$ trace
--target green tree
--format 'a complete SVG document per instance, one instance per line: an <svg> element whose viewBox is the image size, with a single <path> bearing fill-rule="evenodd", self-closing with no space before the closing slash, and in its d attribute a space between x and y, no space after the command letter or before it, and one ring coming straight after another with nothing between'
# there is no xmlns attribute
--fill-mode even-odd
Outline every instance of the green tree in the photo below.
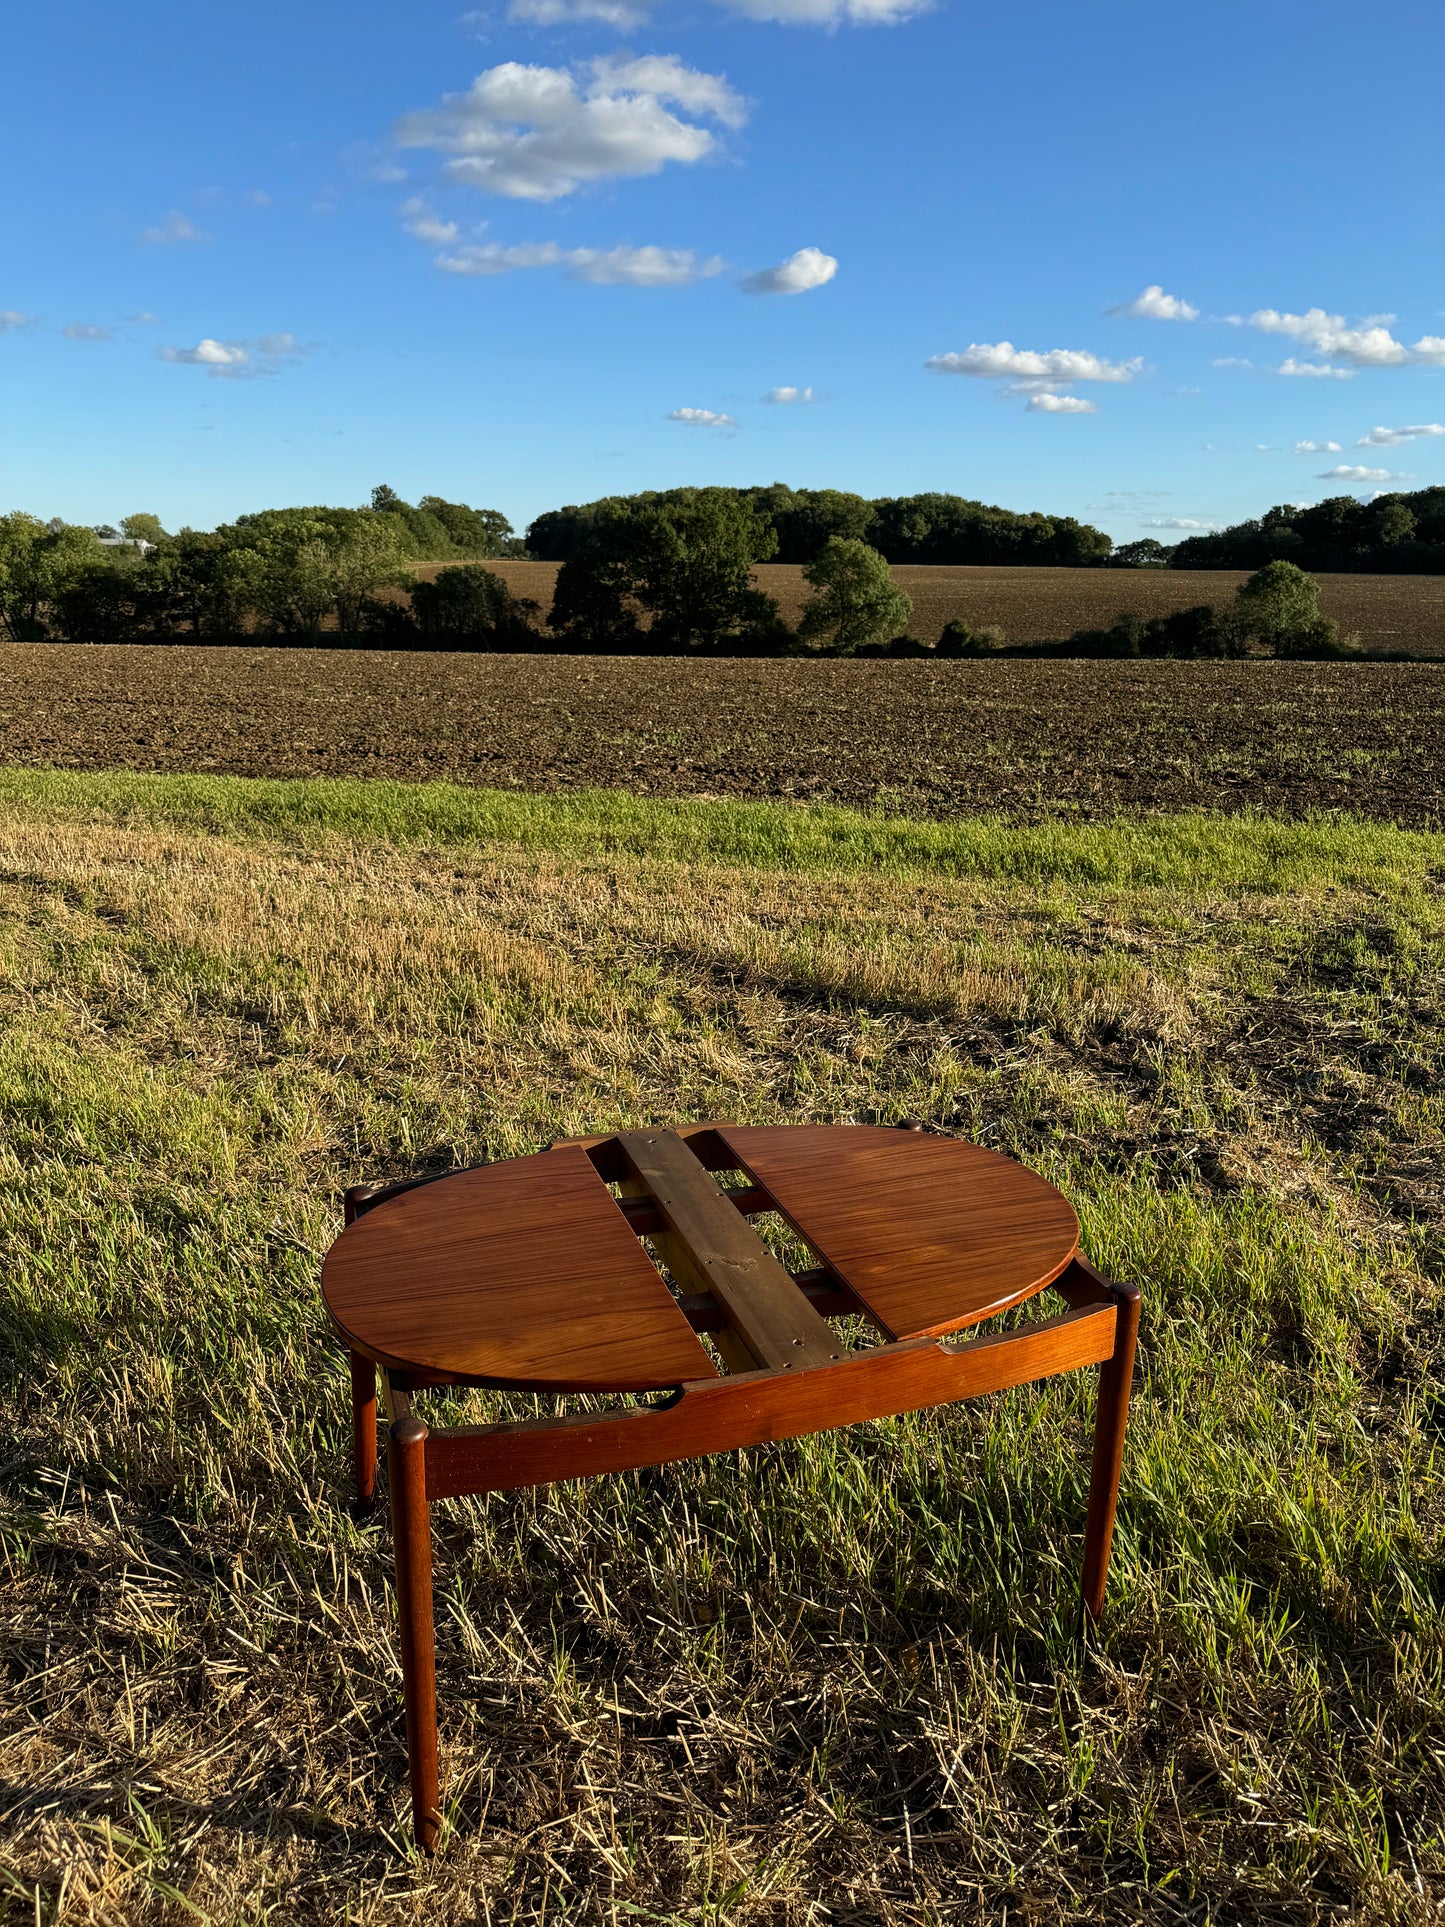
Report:
<svg viewBox="0 0 1445 1927"><path fill-rule="evenodd" d="M516 552L520 546L514 536L512 526L506 516L494 509L477 509L461 503L453 503L433 495L422 496L417 508L445 532L456 555L479 559L500 557Z"/></svg>
<svg viewBox="0 0 1445 1927"><path fill-rule="evenodd" d="M138 512L122 518L120 526L122 534L133 540L143 541L153 546L159 547L170 539L159 517L148 512Z"/></svg>
<svg viewBox="0 0 1445 1927"><path fill-rule="evenodd" d="M619 503L592 520L578 547L559 572L550 623L571 645L604 650L636 648L645 632L647 648L657 653L682 653L730 647L755 648L779 629L776 603L751 585L751 569L776 551L775 531L734 490L699 489L692 500L660 502L638 510Z"/></svg>
<svg viewBox="0 0 1445 1927"><path fill-rule="evenodd" d="M1338 643L1338 629L1320 614L1319 586L1314 578L1288 560L1275 560L1256 571L1237 591L1235 609L1240 628L1270 653L1282 656L1314 653Z"/></svg>
<svg viewBox="0 0 1445 1927"><path fill-rule="evenodd" d="M430 642L455 646L465 643L495 648L517 647L536 640L533 624L539 606L533 601L513 596L506 582L493 570L480 563L442 569L432 581L418 581L411 592L412 611L421 634Z"/></svg>
<svg viewBox="0 0 1445 1927"><path fill-rule="evenodd" d="M379 513L392 513L406 510L408 506L398 494L388 485L377 485L371 492L370 505L372 510Z"/></svg>
<svg viewBox="0 0 1445 1927"><path fill-rule="evenodd" d="M1142 538L1113 549L1109 559L1111 566L1139 568L1168 568L1170 553L1166 545L1154 538Z"/></svg>
<svg viewBox="0 0 1445 1927"><path fill-rule="evenodd" d="M50 633L59 596L85 568L99 564L106 555L93 529L68 525L56 518L46 523L20 511L0 517L0 629L11 641L42 640Z"/></svg>
<svg viewBox="0 0 1445 1927"><path fill-rule="evenodd" d="M860 648L902 632L913 613L912 599L894 585L885 557L859 539L830 537L819 557L804 569L804 579L818 592L807 600L798 631L804 642L827 636L835 653L850 656Z"/></svg>

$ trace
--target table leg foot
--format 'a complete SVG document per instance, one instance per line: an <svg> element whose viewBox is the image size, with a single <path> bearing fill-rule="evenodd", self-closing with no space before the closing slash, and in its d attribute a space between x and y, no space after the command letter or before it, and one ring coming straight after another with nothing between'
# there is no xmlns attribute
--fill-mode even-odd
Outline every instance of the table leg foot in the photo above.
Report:
<svg viewBox="0 0 1445 1927"><path fill-rule="evenodd" d="M421 1420L408 1413L391 1424L388 1435L388 1475L391 1494L400 1639L405 1688L406 1728L415 1838L424 1851L434 1852L441 1832L430 1521L425 1482L425 1443L429 1432Z"/></svg>
<svg viewBox="0 0 1445 1927"><path fill-rule="evenodd" d="M1109 1285L1117 1308L1116 1337L1113 1355L1100 1366L1082 1580L1082 1607L1085 1623L1096 1623L1102 1617L1115 1519L1142 1295L1135 1286Z"/></svg>

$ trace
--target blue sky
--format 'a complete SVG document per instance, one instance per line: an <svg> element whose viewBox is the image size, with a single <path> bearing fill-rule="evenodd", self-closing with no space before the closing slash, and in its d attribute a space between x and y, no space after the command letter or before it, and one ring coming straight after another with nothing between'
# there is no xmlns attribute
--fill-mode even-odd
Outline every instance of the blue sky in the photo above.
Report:
<svg viewBox="0 0 1445 1927"><path fill-rule="evenodd" d="M1340 4L981 6L862 0L500 0L484 9L311 0L244 13L152 0L75 0L64 8L9 8L0 28L7 194L0 262L0 505L95 522L141 508L202 528L259 505L363 501L374 482L502 508L519 527L544 507L645 487L780 480L884 495L934 489L1085 516L1121 539L1234 520L1279 502L1445 481L1445 202L1433 84L1445 61L1445 15L1437 4L1398 5L1375 23Z"/></svg>

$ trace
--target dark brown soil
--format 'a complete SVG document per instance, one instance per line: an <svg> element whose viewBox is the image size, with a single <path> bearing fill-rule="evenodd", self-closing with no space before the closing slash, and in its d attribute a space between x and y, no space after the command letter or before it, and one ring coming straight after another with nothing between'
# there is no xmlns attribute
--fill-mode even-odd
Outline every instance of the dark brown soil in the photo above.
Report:
<svg viewBox="0 0 1445 1927"><path fill-rule="evenodd" d="M1406 664L710 661L113 645L39 645L0 650L0 761L12 764L275 776L367 776L556 791L608 785L661 796L714 795L876 802L940 817L983 810L1107 816L1121 809L1255 809L1297 816L1328 808L1424 827L1445 821L1445 666Z"/></svg>

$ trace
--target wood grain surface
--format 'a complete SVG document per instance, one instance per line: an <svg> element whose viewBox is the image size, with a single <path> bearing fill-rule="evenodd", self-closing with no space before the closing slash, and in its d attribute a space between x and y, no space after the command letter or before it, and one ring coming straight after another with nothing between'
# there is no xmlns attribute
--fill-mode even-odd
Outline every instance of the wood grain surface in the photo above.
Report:
<svg viewBox="0 0 1445 1927"><path fill-rule="evenodd" d="M997 1153L960 1140L868 1126L719 1127L716 1133L749 1176L771 1196L781 1214L865 1305L886 1334L896 1338L956 1331L1034 1295L1062 1272L1078 1248L1078 1219L1064 1196L1033 1171Z"/></svg>
<svg viewBox="0 0 1445 1927"><path fill-rule="evenodd" d="M323 1269L322 1294L347 1344L386 1365L457 1374L524 1389L634 1391L661 1389L713 1373L712 1365L680 1308L584 1151L567 1149L463 1172L394 1197L357 1218L331 1249Z"/></svg>

